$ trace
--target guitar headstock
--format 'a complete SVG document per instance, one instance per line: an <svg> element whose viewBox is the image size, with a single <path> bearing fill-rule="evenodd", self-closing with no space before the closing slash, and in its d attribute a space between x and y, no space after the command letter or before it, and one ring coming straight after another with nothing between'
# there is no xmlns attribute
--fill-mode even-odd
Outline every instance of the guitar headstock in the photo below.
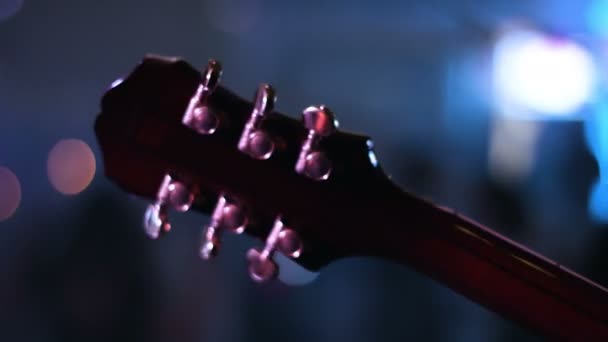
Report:
<svg viewBox="0 0 608 342"><path fill-rule="evenodd" d="M206 259L214 255L219 247L222 232L229 231L248 234L264 241L264 248L250 250L248 256L250 273L255 280L265 280L277 272L272 260L273 253L281 252L309 270L317 270L335 259L361 253L373 227L374 217L369 208L380 205L373 199L395 190L379 167L369 138L339 131L333 113L325 106L307 107L302 114L302 120L297 120L273 110L276 97L273 87L265 84L259 86L251 102L244 100L220 85L221 67L217 61L210 61L201 73L180 59L148 56L144 59L128 77L108 90L102 101L102 110L96 122L96 132L103 154L106 175L126 191L153 200L145 214L144 226L149 237L157 238L170 231L169 211L195 210L212 215L210 223L203 234L200 255ZM371 213L363 218L353 213Z"/></svg>

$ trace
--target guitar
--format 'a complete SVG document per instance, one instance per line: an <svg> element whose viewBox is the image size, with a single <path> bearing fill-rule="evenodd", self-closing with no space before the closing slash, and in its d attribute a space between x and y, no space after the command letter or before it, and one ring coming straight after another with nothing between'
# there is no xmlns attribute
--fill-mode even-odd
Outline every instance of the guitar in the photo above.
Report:
<svg viewBox="0 0 608 342"><path fill-rule="evenodd" d="M95 128L105 164L105 174L124 190L153 201L145 212L144 231L152 238L160 238L171 230L170 211L194 210L212 215L203 235L200 250L202 259L212 258L221 247L223 233L249 234L261 241L261 246L247 252L248 271L254 281L263 282L275 276L279 270L273 259L274 253L282 253L307 269L317 271L335 260L351 256L370 256L383 258L406 265L436 280L480 304L550 338L570 340L608 340L608 290L603 287L455 212L421 199L398 188L383 172L374 153L372 140L368 137L339 131L333 112L323 105L305 108L300 122L274 110L275 92L270 85L262 84L250 103L220 85L221 65L212 59L201 73L180 59L148 55L126 79L114 83L103 97Z"/></svg>

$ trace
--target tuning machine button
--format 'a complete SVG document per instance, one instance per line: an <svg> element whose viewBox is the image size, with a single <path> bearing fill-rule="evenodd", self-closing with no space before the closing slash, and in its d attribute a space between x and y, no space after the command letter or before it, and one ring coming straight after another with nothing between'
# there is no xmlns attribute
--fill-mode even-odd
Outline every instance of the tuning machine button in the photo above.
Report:
<svg viewBox="0 0 608 342"><path fill-rule="evenodd" d="M213 134L219 125L219 117L209 107L207 103L208 96L214 91L218 84L222 73L221 64L212 58L208 63L206 68L203 73L201 81L190 101L182 119L183 124L201 134Z"/></svg>
<svg viewBox="0 0 608 342"><path fill-rule="evenodd" d="M220 235L223 230L228 230L240 234L244 231L248 221L246 213L243 207L229 200L223 195L221 195L213 211L210 221L205 230L203 236L203 240L200 249L200 257L207 260L216 255L220 245Z"/></svg>
<svg viewBox="0 0 608 342"><path fill-rule="evenodd" d="M300 238L297 232L285 226L280 216L275 219L275 221L272 229L266 240L265 245L263 249L253 248L247 252L248 270L251 278L257 282L264 282L276 276L278 271L278 267L272 258L276 250L292 258L297 258L301 255L303 246Z"/></svg>
<svg viewBox="0 0 608 342"><path fill-rule="evenodd" d="M239 150L249 155L253 158L263 160L268 159L272 154L274 150L274 143L268 133L260 129L261 124L265 117L273 110L276 99L276 93L272 86L268 84L261 84L256 91L253 110L242 132L238 145Z"/></svg>
<svg viewBox="0 0 608 342"><path fill-rule="evenodd" d="M302 118L304 126L308 130L308 134L301 148L295 167L296 172L315 180L326 180L330 176L332 169L332 163L327 156L325 152L319 150L318 146L321 139L330 135L337 129L338 123L330 109L324 106L312 106L305 109L302 114Z"/></svg>
<svg viewBox="0 0 608 342"><path fill-rule="evenodd" d="M147 207L144 217L144 227L145 231L150 238L155 239L159 238L162 234L166 233L172 228L168 219L168 211L171 206L176 210L183 212L188 210L194 201L195 193L183 182L175 180L169 174L165 175L157 193L157 198L155 202Z"/></svg>

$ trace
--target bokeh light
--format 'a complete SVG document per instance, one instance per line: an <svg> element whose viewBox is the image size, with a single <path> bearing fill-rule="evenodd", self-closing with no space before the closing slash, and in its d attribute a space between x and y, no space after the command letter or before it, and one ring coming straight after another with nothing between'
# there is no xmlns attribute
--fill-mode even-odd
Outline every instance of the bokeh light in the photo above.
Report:
<svg viewBox="0 0 608 342"><path fill-rule="evenodd" d="M589 211L592 218L600 222L608 222L608 98L604 95L599 98L594 107L594 113L588 116L585 122L585 135L588 147L591 152L596 158L599 170L599 178L593 186L589 196Z"/></svg>
<svg viewBox="0 0 608 342"><path fill-rule="evenodd" d="M589 99L595 85L595 67L590 53L577 43L567 39L547 36L535 31L527 29L513 29L505 32L496 42L493 58L493 76L496 99L501 110L501 114L518 116L533 113L553 117L565 118L576 113Z"/></svg>
<svg viewBox="0 0 608 342"><path fill-rule="evenodd" d="M489 171L490 175L496 180L506 183L513 183L518 182L526 178L532 170L535 157L536 144L540 130L541 123L533 120L517 120L501 117L496 117L491 126L490 139L488 155Z"/></svg>
<svg viewBox="0 0 608 342"><path fill-rule="evenodd" d="M13 16L22 8L24 1L25 0L0 0L0 21L7 19Z"/></svg>
<svg viewBox="0 0 608 342"><path fill-rule="evenodd" d="M89 145L81 140L75 139L66 139L58 142L50 151L47 162L47 171L50 182L55 189L62 194L71 195L77 194L84 190L91 182L94 176L96 168L96 164L95 157Z"/></svg>
<svg viewBox="0 0 608 342"><path fill-rule="evenodd" d="M589 201L589 211L592 218L597 221L600 222L608 223L608 182L602 182L601 180L593 185L590 196Z"/></svg>
<svg viewBox="0 0 608 342"><path fill-rule="evenodd" d="M19 206L21 199L21 188L19 180L11 170L0 165L0 222L8 219L14 214Z"/></svg>
<svg viewBox="0 0 608 342"><path fill-rule="evenodd" d="M608 36L608 0L593 0L590 1L586 11L586 19L588 28L591 32L600 36L604 37Z"/></svg>
<svg viewBox="0 0 608 342"><path fill-rule="evenodd" d="M608 182L608 97L605 95L599 98L594 105L594 112L587 116L584 127L585 131L585 136L588 148L598 161L600 178L601 178Z"/></svg>

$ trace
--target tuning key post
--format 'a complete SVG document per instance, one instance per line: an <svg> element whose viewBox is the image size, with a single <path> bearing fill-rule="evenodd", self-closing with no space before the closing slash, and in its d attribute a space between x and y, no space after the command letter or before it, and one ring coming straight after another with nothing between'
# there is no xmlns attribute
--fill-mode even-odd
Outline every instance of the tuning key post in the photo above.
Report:
<svg viewBox="0 0 608 342"><path fill-rule="evenodd" d="M175 210L183 212L188 210L194 201L195 194L185 183L175 180L169 174L165 175L157 193L157 197L156 201L147 207L144 217L144 227L145 231L150 238L155 239L159 238L161 235L170 231L171 225L168 219L168 211L172 206Z"/></svg>
<svg viewBox="0 0 608 342"><path fill-rule="evenodd" d="M203 73L201 81L190 101L182 119L183 124L203 135L213 134L219 125L219 117L209 107L207 103L208 96L213 92L219 83L222 72L221 64L217 61L212 59L208 63Z"/></svg>
<svg viewBox="0 0 608 342"><path fill-rule="evenodd" d="M319 149L319 142L324 138L332 134L338 128L338 123L330 109L324 106L312 106L305 109L302 114L303 123L308 132L307 136L302 145L300 151L296 164L295 169L297 173L302 174L312 179L319 181L328 179L332 170L332 163L324 152Z"/></svg>
<svg viewBox="0 0 608 342"><path fill-rule="evenodd" d="M221 234L223 230L228 230L238 234L243 233L248 222L246 213L243 207L229 200L224 195L220 196L211 216L210 222L204 231L203 240L200 249L200 257L206 260L210 259L218 253L221 241Z"/></svg>
<svg viewBox="0 0 608 342"><path fill-rule="evenodd" d="M285 226L280 216L275 219L275 221L272 229L267 238L263 249L253 248L248 251L247 255L249 275L256 282L264 282L275 277L278 271L278 267L272 258L276 250L288 256L294 258L300 257L303 247L299 234L293 230Z"/></svg>
<svg viewBox="0 0 608 342"><path fill-rule="evenodd" d="M268 133L261 129L262 120L273 110L276 99L276 93L272 86L268 84L261 84L257 89L254 100L254 106L251 114L242 132L238 145L238 149L247 154L253 158L263 160L268 159L272 154L274 150L274 143Z"/></svg>

